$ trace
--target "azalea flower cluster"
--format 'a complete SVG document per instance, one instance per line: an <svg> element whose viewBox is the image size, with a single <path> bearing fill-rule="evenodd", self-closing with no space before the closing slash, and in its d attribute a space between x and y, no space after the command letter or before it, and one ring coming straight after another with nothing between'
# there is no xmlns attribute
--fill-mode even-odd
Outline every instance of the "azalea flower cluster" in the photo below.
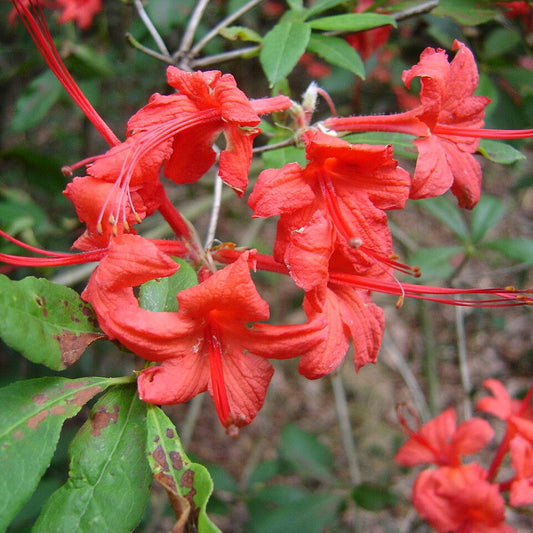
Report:
<svg viewBox="0 0 533 533"><path fill-rule="evenodd" d="M418 476L413 487L413 505L437 532L477 532L512 533L516 530L505 523L505 501L502 493L508 493L508 505L515 507L533 504L533 408L531 401L533 385L522 400L512 398L501 382L494 379L485 380L484 385L493 395L480 399L476 410L493 415L504 421L506 428L489 468L485 469L477 462L464 463L463 456L473 454L485 448L494 436L494 431L489 423L482 418L474 417L457 425L455 409L450 408L415 431L409 427L402 417L402 423L409 435L409 440L402 445L396 456L396 462L409 467L421 464L431 464L437 468L423 470ZM515 475L503 481L496 481L502 461L508 456Z"/></svg>
<svg viewBox="0 0 533 533"><path fill-rule="evenodd" d="M155 364L141 370L137 380L140 399L157 404L183 403L206 390L212 396L220 421L231 435L252 420L262 405L274 370L269 360L300 357L299 372L312 380L330 374L339 366L352 342L356 369L376 361L384 328L384 311L371 301L371 292L378 291L398 296L398 306L406 296L450 303L449 296L466 295L450 301L456 305L520 305L532 303L526 292L508 288L455 290L398 282L395 272L418 276L418 269L401 264L394 254L387 219L388 210L402 209L409 198L428 198L452 190L463 207L473 207L480 195L481 169L474 156L480 136L498 134L482 128L487 98L472 95L479 81L473 55L463 43L455 42L456 54L451 64L443 50L425 49L418 64L403 74L407 86L416 77L421 78L420 106L406 113L392 116L331 118L320 124L310 124L315 93L311 90L301 107L283 95L251 101L237 86L233 76L216 71L187 72L172 66L167 69L167 83L177 91L169 95L156 94L128 121L125 141L120 141L91 106L60 60L40 11L29 9L23 0L14 3L48 65L110 146L107 152L64 169L67 174L84 167L87 174L72 178L65 191L86 231L73 244L80 254L60 254L32 248L4 234L5 238L48 257L30 258L2 255L0 259L11 264L53 265L100 261L81 296L93 306L103 332L142 358ZM262 170L248 199L254 217L280 217L272 256L230 245L204 250L194 230L167 197L161 176L179 185L195 183L218 161L218 176L242 198L246 190L254 140L259 133L260 115L282 112L293 118L296 142L304 145L308 164L289 163L281 168ZM304 293L303 308L306 318L302 324L268 325L269 305L258 293L250 272L256 268L288 275ZM183 257L196 269L199 283L176 294L176 310L150 311L141 307L133 289L149 281L174 275L180 268L171 256ZM334 131L358 131L365 129L413 134L419 153L414 177L397 165L391 146L356 145L339 138ZM135 227L158 210L172 227L177 240L151 240L137 235ZM226 146L217 153L213 144L222 135Z"/></svg>

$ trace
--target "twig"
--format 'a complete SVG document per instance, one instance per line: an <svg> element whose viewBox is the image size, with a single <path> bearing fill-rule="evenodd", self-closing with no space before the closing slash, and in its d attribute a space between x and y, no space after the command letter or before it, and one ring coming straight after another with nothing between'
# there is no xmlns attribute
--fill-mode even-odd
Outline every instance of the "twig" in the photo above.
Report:
<svg viewBox="0 0 533 533"><path fill-rule="evenodd" d="M249 2L224 19L207 33L190 51L190 56L193 57L199 54L206 44L219 34L220 30L226 27L245 13L260 3L263 0L250 0Z"/></svg>
<svg viewBox="0 0 533 533"><path fill-rule="evenodd" d="M338 371L330 376L335 400L335 405L341 433L341 437L348 464L349 473L352 484L357 485L361 482L361 475L358 463L357 453L353 436L353 432L350 421L346 397L341 377Z"/></svg>
<svg viewBox="0 0 533 533"><path fill-rule="evenodd" d="M402 353L396 346L389 333L386 332L382 344L383 354L387 356L390 360L385 362L396 369L400 374L409 390L417 410L422 420L427 421L431 416L429 408L423 392L414 373L411 370Z"/></svg>
<svg viewBox="0 0 533 533"><path fill-rule="evenodd" d="M136 40L131 33L127 32L125 36L130 45L142 52L161 61L171 64L172 62L171 58L165 56L143 45Z"/></svg>
<svg viewBox="0 0 533 533"><path fill-rule="evenodd" d="M268 151L293 145L295 144L295 142L294 138L290 138L283 141L276 143L253 148L253 153L256 154Z"/></svg>
<svg viewBox="0 0 533 533"><path fill-rule="evenodd" d="M185 450L189 447L196 424L200 414L205 395L206 394L199 394L192 399L188 405L188 409L185 418L183 422L181 431L179 432L183 447Z"/></svg>
<svg viewBox="0 0 533 533"><path fill-rule="evenodd" d="M429 0L423 3L405 9L391 15L396 21L402 20L429 12L435 8L439 6L439 0Z"/></svg>
<svg viewBox="0 0 533 533"><path fill-rule="evenodd" d="M173 61L177 61L180 57L185 55L190 49L198 26L210 0L199 0L197 3L195 8L192 13L182 38L181 44L177 52L173 56Z"/></svg>
<svg viewBox="0 0 533 533"><path fill-rule="evenodd" d="M261 47L258 45L222 53L209 56L195 60L191 60L189 64L192 68L205 67L205 66L235 59L242 57L246 55L254 53L260 50Z"/></svg>
<svg viewBox="0 0 533 533"><path fill-rule="evenodd" d="M463 406L465 420L472 417L473 411L471 398L472 386L469 369L468 360L468 354L466 344L466 338L464 324L464 308L460 306L455 306L455 320L457 336L457 344L459 365L462 385L465 395Z"/></svg>
<svg viewBox="0 0 533 533"><path fill-rule="evenodd" d="M134 4L139 15L141 19L151 35L159 49L161 53L166 59L167 61L171 61L171 55L166 46L162 38L149 17L145 10L141 0L134 0Z"/></svg>
<svg viewBox="0 0 533 533"><path fill-rule="evenodd" d="M217 171L215 179L213 198L213 201L210 218L207 234L204 246L206 250L211 247L214 239L218 222L221 204L222 192L222 187L223 183Z"/></svg>

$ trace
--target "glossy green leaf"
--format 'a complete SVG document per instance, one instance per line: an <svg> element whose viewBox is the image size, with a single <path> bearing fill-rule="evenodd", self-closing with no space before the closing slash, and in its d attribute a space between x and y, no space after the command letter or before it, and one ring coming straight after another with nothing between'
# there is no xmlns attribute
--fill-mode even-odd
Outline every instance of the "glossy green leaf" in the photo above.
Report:
<svg viewBox="0 0 533 533"><path fill-rule="evenodd" d="M313 435L302 430L296 426L290 424L283 429L281 436L281 441L279 449L280 457L287 462L299 473L307 477L324 480L331 480L333 476L332 470L334 461L331 452Z"/></svg>
<svg viewBox="0 0 533 533"><path fill-rule="evenodd" d="M485 243L483 243L483 247L497 251L509 258L515 261L522 263L533 264L533 240L523 239L516 239L508 238L506 239L501 239Z"/></svg>
<svg viewBox="0 0 533 533"><path fill-rule="evenodd" d="M306 9L306 14L305 12L306 19L333 8L341 4L345 3L345 0L318 0L313 3L310 7Z"/></svg>
<svg viewBox="0 0 533 533"><path fill-rule="evenodd" d="M263 42L263 47L260 53L260 61L264 71L271 85L272 85L286 76L291 72L305 51L310 38L311 30L308 24L298 21L288 19L281 22L265 35Z"/></svg>
<svg viewBox="0 0 533 533"><path fill-rule="evenodd" d="M485 39L483 49L484 47L483 57L486 59L500 57L511 51L519 46L521 42L521 35L514 29L510 28L498 27L490 32Z"/></svg>
<svg viewBox="0 0 533 533"><path fill-rule="evenodd" d="M287 3L290 9L296 11L302 10L303 8L303 0L287 0Z"/></svg>
<svg viewBox="0 0 533 533"><path fill-rule="evenodd" d="M150 471L145 453L146 433L146 404L138 399L135 384L112 387L94 406L89 418L73 440L69 448L70 463L68 481L52 495L45 505L33 530L34 533L44 533L99 532L130 533L141 519L149 499Z"/></svg>
<svg viewBox="0 0 533 533"><path fill-rule="evenodd" d="M177 523L187 531L198 531L198 533L215 533L220 531L208 517L206 513L206 506L213 489L213 483L207 470L203 465L191 462L185 453L175 427L171 421L159 407L152 405L148 405L147 418L147 439L146 450L149 464L155 480L163 486L166 490L177 518Z"/></svg>
<svg viewBox="0 0 533 533"><path fill-rule="evenodd" d="M433 15L448 16L452 18L463 25L476 25L484 23L494 19L500 12L498 9L494 8L495 1L489 0L477 0L473 2L470 0L439 0L439 4L432 12Z"/></svg>
<svg viewBox="0 0 533 533"><path fill-rule="evenodd" d="M308 22L312 29L327 31L357 32L387 25L391 25L396 27L396 21L393 16L373 13L351 13L349 14L336 15L315 19Z"/></svg>
<svg viewBox="0 0 533 533"><path fill-rule="evenodd" d="M487 232L499 222L505 210L503 203L500 199L489 195L484 195L472 211L470 230L472 242L477 243L483 239Z"/></svg>
<svg viewBox="0 0 533 533"><path fill-rule="evenodd" d="M100 338L104 338L104 334L98 329L94 313L89 305L82 301L78 293L67 287L54 284L45 279L29 277L19 281L13 281L1 274L0 279L0 336L6 344L22 353L27 359L55 370L61 370L76 362L88 345Z"/></svg>
<svg viewBox="0 0 533 533"><path fill-rule="evenodd" d="M503 142L486 139L481 139L478 151L486 158L494 162L501 164L512 164L520 160L525 159L525 155L515 148Z"/></svg>
<svg viewBox="0 0 533 533"><path fill-rule="evenodd" d="M199 283L195 272L188 262L179 258L174 258L174 261L180 265L179 270L174 274L168 277L151 280L145 283L140 287L139 296L139 305L145 310L157 312L163 311L174 312L178 310L178 303L176 295L183 290Z"/></svg>
<svg viewBox="0 0 533 533"><path fill-rule="evenodd" d="M57 445L61 428L65 420L76 415L85 403L112 383L111 378L87 378L72 380L59 377L46 377L37 379L20 381L0 389L0 404L2 408L0 419L0 463L4 469L4 475L0 476L0 531L4 531L6 527L29 498L49 465ZM6 471L12 474L5 475Z"/></svg>
<svg viewBox="0 0 533 533"><path fill-rule="evenodd" d="M389 486L370 482L363 482L352 489L351 496L358 506L369 511L381 511L395 505L398 501L398 497L390 490Z"/></svg>
<svg viewBox="0 0 533 533"><path fill-rule="evenodd" d="M23 90L16 103L15 108L15 113L11 122L11 129L16 132L25 131L40 122L46 115L54 104L58 101L62 94L62 86L51 71L47 70L36 78Z"/></svg>
<svg viewBox="0 0 533 533"><path fill-rule="evenodd" d="M346 41L340 38L315 34L311 34L307 50L316 54L331 64L339 66L348 70L361 78L365 78L365 68L362 59L355 49L350 46Z"/></svg>
<svg viewBox="0 0 533 533"><path fill-rule="evenodd" d="M413 144L414 136L400 133L380 132L365 132L363 133L350 134L342 138L352 143L379 145L392 145L394 150L394 158L400 158L416 160L417 154Z"/></svg>
<svg viewBox="0 0 533 533"><path fill-rule="evenodd" d="M432 215L456 234L462 241L467 241L469 237L467 227L463 217L458 207L451 202L447 197L437 197L416 201L420 205Z"/></svg>
<svg viewBox="0 0 533 533"><path fill-rule="evenodd" d="M291 146L286 147L265 151L262 155L265 168L280 168L289 163L295 162L304 168L307 162L304 149Z"/></svg>

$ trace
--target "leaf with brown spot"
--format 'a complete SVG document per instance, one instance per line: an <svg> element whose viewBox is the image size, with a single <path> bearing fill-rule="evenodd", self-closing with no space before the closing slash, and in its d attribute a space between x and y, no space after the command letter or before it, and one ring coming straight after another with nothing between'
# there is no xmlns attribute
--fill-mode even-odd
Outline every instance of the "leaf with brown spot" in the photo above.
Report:
<svg viewBox="0 0 533 533"><path fill-rule="evenodd" d="M0 464L14 475L0 475L0 532L4 530L33 492L49 465L57 444L62 426L65 420L76 415L85 403L112 383L111 378L87 378L72 380L59 377L47 377L38 379L18 381L0 390L0 404L2 408L0 419Z"/></svg>
<svg viewBox="0 0 533 533"><path fill-rule="evenodd" d="M89 305L82 301L78 293L67 287L54 284L45 279L28 277L20 281L12 281L4 275L0 275L0 336L4 342L33 362L42 364L54 370L62 370L77 361L89 344L105 336L98 327L94 313Z"/></svg>
<svg viewBox="0 0 533 533"><path fill-rule="evenodd" d="M185 453L175 427L170 420L159 407L149 404L147 414L147 456L155 480L165 488L177 520L172 531L178 533L191 530L201 533L215 533L220 531L208 517L206 511L206 506L213 489L213 482L207 470L203 465L191 462Z"/></svg>
<svg viewBox="0 0 533 533"><path fill-rule="evenodd" d="M44 505L32 533L65 532L99 532L128 533L134 530L141 519L149 499L151 476L145 453L146 433L146 404L138 400L136 384L112 387L94 404L89 418L69 445L69 477L65 484L55 491Z"/></svg>

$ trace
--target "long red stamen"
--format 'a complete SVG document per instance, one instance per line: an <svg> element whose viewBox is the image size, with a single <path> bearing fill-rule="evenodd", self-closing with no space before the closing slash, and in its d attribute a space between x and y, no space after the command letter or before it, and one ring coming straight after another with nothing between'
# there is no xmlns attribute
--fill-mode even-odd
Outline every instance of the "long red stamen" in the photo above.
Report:
<svg viewBox="0 0 533 533"><path fill-rule="evenodd" d="M466 128L458 128L453 126L442 124L437 124L433 129L433 133L440 135L450 135L474 138L497 139L520 139L533 137L533 129L517 130L486 129Z"/></svg>
<svg viewBox="0 0 533 533"><path fill-rule="evenodd" d="M68 93L106 141L112 146L120 143L120 141L90 103L70 74L63 62L55 46L44 16L38 2L30 0L28 8L23 0L12 0L18 13L44 60Z"/></svg>

